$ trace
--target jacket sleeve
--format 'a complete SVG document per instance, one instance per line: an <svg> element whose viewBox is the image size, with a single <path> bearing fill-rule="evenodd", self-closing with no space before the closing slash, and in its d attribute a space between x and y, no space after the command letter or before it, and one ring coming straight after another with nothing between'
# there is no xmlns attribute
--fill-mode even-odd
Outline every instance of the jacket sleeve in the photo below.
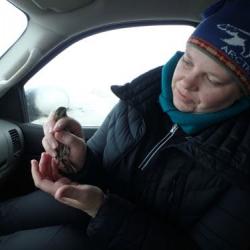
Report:
<svg viewBox="0 0 250 250"><path fill-rule="evenodd" d="M234 184L218 201L200 220L192 230L192 234L194 238L200 247L205 250L223 249L224 250L250 250L250 196L249 191L244 190L237 187Z"/></svg>
<svg viewBox="0 0 250 250"><path fill-rule="evenodd" d="M200 249L193 240L189 237L187 233L180 230L163 221L162 219L146 211L142 208L137 207L133 204L113 194L108 194L102 206L99 210L97 216L91 220L88 226L87 231L88 236L95 242L100 243L104 249L135 250L141 249L142 250L150 250L154 249L161 250L184 250L182 249L196 250Z"/></svg>
<svg viewBox="0 0 250 250"><path fill-rule="evenodd" d="M189 232L184 232L159 218L149 213L141 208L136 207L129 202L115 195L109 194L106 198L96 217L91 220L87 230L88 236L93 240L103 245L105 249L134 250L150 250L154 249L161 250L181 250L185 249L192 250L249 250L250 218L249 214L250 208L250 204L249 193L232 186L200 220Z"/></svg>
<svg viewBox="0 0 250 250"><path fill-rule="evenodd" d="M105 171L102 166L103 158L103 154L105 147L107 139L106 139L108 131L107 132L108 128L110 121L110 120L114 113L116 108L114 107L113 109L105 119L103 123L93 136L87 143L87 149L86 160L84 165L81 169L80 171L75 174L69 175L67 176L72 180L81 183L89 184L98 186L104 189L105 189Z"/></svg>

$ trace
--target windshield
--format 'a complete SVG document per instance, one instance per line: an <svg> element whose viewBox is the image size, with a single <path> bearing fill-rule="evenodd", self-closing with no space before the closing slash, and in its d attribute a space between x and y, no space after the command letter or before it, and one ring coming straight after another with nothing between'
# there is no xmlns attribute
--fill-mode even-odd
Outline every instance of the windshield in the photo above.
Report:
<svg viewBox="0 0 250 250"><path fill-rule="evenodd" d="M8 48L12 46L17 39L18 39L25 29L27 25L27 18L25 14L13 5L7 1L5 0L1 0L0 3L0 38L1 36L0 43L0 58L8 49Z"/></svg>

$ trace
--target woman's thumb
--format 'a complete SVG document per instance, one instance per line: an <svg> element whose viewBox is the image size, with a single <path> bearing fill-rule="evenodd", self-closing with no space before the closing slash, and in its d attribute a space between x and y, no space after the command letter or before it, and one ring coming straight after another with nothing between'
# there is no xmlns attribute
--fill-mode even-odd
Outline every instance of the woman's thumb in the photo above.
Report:
<svg viewBox="0 0 250 250"><path fill-rule="evenodd" d="M56 194L56 198L60 199L67 198L77 200L80 198L80 193L81 193L78 187L74 185L66 185L64 186L63 186L57 190Z"/></svg>

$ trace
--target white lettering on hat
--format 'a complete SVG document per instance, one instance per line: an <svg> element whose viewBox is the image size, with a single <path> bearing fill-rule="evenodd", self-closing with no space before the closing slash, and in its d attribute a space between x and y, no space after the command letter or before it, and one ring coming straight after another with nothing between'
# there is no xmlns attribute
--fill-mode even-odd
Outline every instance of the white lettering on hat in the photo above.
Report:
<svg viewBox="0 0 250 250"><path fill-rule="evenodd" d="M249 58L250 56L250 44L246 44L250 42L250 33L236 27L232 25L228 24L218 24L217 27L221 30L226 32L224 33L230 36L229 38L221 39L224 43L226 43L233 51L233 47L240 47L241 49L240 55L245 58Z"/></svg>
<svg viewBox="0 0 250 250"><path fill-rule="evenodd" d="M241 65L242 68L249 74L250 74L250 65L245 61L243 57L237 55L237 53L228 46L224 46L220 49L223 51L238 64Z"/></svg>

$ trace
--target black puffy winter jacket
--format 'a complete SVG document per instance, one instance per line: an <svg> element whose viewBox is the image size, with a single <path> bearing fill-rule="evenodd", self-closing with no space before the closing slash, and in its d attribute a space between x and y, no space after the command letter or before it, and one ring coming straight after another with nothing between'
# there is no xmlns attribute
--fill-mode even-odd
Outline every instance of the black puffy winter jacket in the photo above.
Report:
<svg viewBox="0 0 250 250"><path fill-rule="evenodd" d="M193 137L187 136L180 128L176 128L160 107L158 101L160 90L161 66L139 77L132 82L123 86L113 86L112 90L120 98L120 102L113 109L97 132L88 142L88 157L82 173L77 176L82 182L97 185L103 188L107 195L105 200L96 217L90 221L87 231L89 237L94 241L98 241L104 249L125 250L162 250L207 249L239 250L248 249L250 232L250 194L249 190L250 148L250 115L249 111L220 124L214 126Z"/></svg>

